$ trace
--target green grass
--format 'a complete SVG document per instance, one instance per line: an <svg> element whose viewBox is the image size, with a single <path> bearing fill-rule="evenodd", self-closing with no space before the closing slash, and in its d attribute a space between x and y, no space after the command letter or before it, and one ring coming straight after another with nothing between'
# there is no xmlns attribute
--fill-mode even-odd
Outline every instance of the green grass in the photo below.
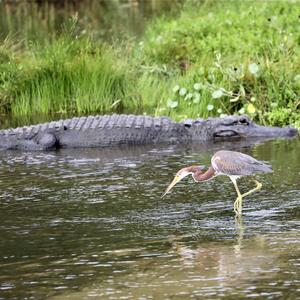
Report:
<svg viewBox="0 0 300 300"><path fill-rule="evenodd" d="M300 32L299 1L202 1L188 0L177 18L164 17L153 19L141 39L129 39L119 40L109 45L95 37L95 28L92 32L76 25L80 20L73 19L65 25L65 30L59 35L50 35L49 39L30 39L31 33L23 34L24 40L8 37L0 47L0 108L2 112L17 115L45 114L54 113L84 114L121 112L130 113L142 113L156 115L168 115L175 119L216 116L247 113L257 121L274 125L291 124L300 128Z"/></svg>
<svg viewBox="0 0 300 300"><path fill-rule="evenodd" d="M231 113L247 113L262 123L267 122L277 125L292 123L299 126L300 75L300 19L298 9L299 1L201 1L188 1L186 8L178 19L169 21L164 19L156 20L148 29L143 39L144 59L147 64L163 64L172 70L182 70L182 75L178 77L177 82L184 95L180 96L178 90L171 96L170 105L174 107L170 112L171 116L175 117L184 113L189 116L213 116ZM289 118L280 116L287 107L291 113ZM198 83L201 89L196 91L193 86ZM186 97L187 94L194 95Z"/></svg>
<svg viewBox="0 0 300 300"><path fill-rule="evenodd" d="M2 98L9 102L4 108L15 114L46 113L66 112L81 113L98 112L102 113L114 110L122 109L125 100L126 70L121 61L116 64L116 58L113 53L112 49L105 45L100 44L96 45L91 44L89 39L85 38L72 40L64 37L44 47L37 45L32 45L29 51L18 62L14 58L9 65L5 64L0 66L2 70L6 69L9 77L3 78L2 91Z"/></svg>

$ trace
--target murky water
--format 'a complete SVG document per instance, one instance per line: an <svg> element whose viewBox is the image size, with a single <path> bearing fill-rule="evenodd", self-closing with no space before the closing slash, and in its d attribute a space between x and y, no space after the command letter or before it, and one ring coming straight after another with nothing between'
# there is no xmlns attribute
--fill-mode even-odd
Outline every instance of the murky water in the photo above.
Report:
<svg viewBox="0 0 300 300"><path fill-rule="evenodd" d="M109 41L116 39L122 39L130 37L140 36L144 31L148 21L163 14L169 16L176 15L186 0L92 0L84 1L80 0L26 1L8 1L0 0L0 41L3 41L8 35L15 39L20 37L25 40L39 41L50 40L56 35L71 28L71 24L76 20L76 33L89 33L92 37Z"/></svg>
<svg viewBox="0 0 300 300"><path fill-rule="evenodd" d="M82 149L43 153L0 152L0 219L0 299L201 299L243 299L247 297L263 299L300 299L300 139L267 142L262 144L220 143L213 145L186 147L171 146L159 147L136 147L117 149ZM176 171L183 166L196 163L208 166L210 157L215 151L222 148L242 151L262 160L267 160L273 165L274 173L256 176L263 184L262 190L244 200L243 220L236 221L233 212L233 202L236 197L234 188L227 177L219 177L209 182L197 184L190 178L176 186L173 192L163 199L159 198ZM242 191L252 187L252 183L245 179L240 184Z"/></svg>

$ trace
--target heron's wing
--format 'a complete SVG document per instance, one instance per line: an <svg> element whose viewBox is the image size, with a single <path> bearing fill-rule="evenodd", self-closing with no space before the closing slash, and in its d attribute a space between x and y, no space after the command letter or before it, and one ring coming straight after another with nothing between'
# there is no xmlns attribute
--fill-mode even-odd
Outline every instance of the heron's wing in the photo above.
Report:
<svg viewBox="0 0 300 300"><path fill-rule="evenodd" d="M217 152L212 158L211 161L212 165L216 172L221 173L228 175L249 175L257 173L265 173L272 172L271 167L263 162L259 161L248 155L239 152L231 151L226 151L222 150Z"/></svg>

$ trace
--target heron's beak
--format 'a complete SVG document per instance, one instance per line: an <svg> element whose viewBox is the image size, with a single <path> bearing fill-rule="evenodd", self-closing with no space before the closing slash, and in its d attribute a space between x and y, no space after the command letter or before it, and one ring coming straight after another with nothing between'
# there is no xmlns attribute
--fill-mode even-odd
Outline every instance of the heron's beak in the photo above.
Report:
<svg viewBox="0 0 300 300"><path fill-rule="evenodd" d="M162 196L163 198L178 182L183 178L181 177L177 175L176 175L172 182L168 187L165 192Z"/></svg>

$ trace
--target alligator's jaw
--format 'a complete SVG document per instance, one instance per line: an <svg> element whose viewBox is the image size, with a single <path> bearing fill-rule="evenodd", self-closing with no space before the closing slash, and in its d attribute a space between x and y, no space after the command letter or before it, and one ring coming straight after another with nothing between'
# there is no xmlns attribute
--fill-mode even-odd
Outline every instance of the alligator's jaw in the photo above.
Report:
<svg viewBox="0 0 300 300"><path fill-rule="evenodd" d="M253 123L248 116L229 116L223 119L215 119L215 121L211 120L213 124L213 122L217 123L215 127L212 125L213 130L212 134L214 139L227 139L240 137L241 138L269 138L286 137L290 137L294 136L298 134L298 130L294 128L289 127L279 128L281 127L261 126Z"/></svg>
<svg viewBox="0 0 300 300"><path fill-rule="evenodd" d="M288 127L281 128L277 127L262 126L258 125L251 124L250 126L238 125L232 126L232 128L229 126L217 128L213 134L214 139L219 139L242 138L267 138L288 137L292 137L298 135L298 130L294 128Z"/></svg>
<svg viewBox="0 0 300 300"><path fill-rule="evenodd" d="M244 128L239 132L240 136L245 137L269 137L273 138L282 137L290 137L295 136L298 134L298 130L294 128L288 127L281 128L279 127L262 126L252 124L254 125L247 127L249 128Z"/></svg>

